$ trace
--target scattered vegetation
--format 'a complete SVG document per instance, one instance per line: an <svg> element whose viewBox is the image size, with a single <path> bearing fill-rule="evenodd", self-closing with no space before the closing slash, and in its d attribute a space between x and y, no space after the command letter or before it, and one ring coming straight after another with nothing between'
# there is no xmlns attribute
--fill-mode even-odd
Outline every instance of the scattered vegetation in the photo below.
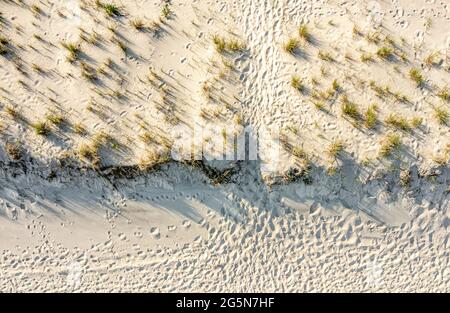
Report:
<svg viewBox="0 0 450 313"><path fill-rule="evenodd" d="M353 34L357 36L363 36L363 34L359 27L356 25L354 25L352 29Z"/></svg>
<svg viewBox="0 0 450 313"><path fill-rule="evenodd" d="M214 35L213 38L213 42L215 46L217 52L221 53L225 51L226 45L225 39L222 39L224 38L217 36L219 35Z"/></svg>
<svg viewBox="0 0 450 313"><path fill-rule="evenodd" d="M368 129L372 129L376 126L377 122L377 116L376 105L372 105L366 110L365 115L365 125Z"/></svg>
<svg viewBox="0 0 450 313"><path fill-rule="evenodd" d="M60 126L64 121L64 120L63 116L58 114L52 113L51 113L46 116L46 117L49 122L56 126Z"/></svg>
<svg viewBox="0 0 450 313"><path fill-rule="evenodd" d="M411 121L411 123L412 127L417 128L421 127L423 124L423 118L421 117L414 117Z"/></svg>
<svg viewBox="0 0 450 313"><path fill-rule="evenodd" d="M102 6L106 14L111 17L118 16L120 15L120 10L118 6L112 3L106 3L108 4L103 4Z"/></svg>
<svg viewBox="0 0 450 313"><path fill-rule="evenodd" d="M449 114L447 110L444 109L446 108L440 107L435 107L434 109L434 113L435 117L440 124L447 124L449 118Z"/></svg>
<svg viewBox="0 0 450 313"><path fill-rule="evenodd" d="M322 60L331 62L334 61L334 60L330 53L328 52L319 51L318 53L318 57Z"/></svg>
<svg viewBox="0 0 450 313"><path fill-rule="evenodd" d="M393 53L393 49L389 47L382 47L377 50L377 56L385 60L387 60L392 57Z"/></svg>
<svg viewBox="0 0 450 313"><path fill-rule="evenodd" d="M34 63L31 66L32 70L37 73L42 73L43 71L43 69L38 65Z"/></svg>
<svg viewBox="0 0 450 313"><path fill-rule="evenodd" d="M140 159L138 165L140 170L143 171L149 171L154 169L158 166L162 165L170 161L169 153L160 153L153 152L149 153L144 157Z"/></svg>
<svg viewBox="0 0 450 313"><path fill-rule="evenodd" d="M394 151L399 149L401 145L401 140L399 135L397 134L388 134L383 140L381 144L380 152L380 156L385 157L389 157Z"/></svg>
<svg viewBox="0 0 450 313"><path fill-rule="evenodd" d="M325 104L323 102L319 101L314 101L313 103L316 109L320 110L321 111L326 111L325 106Z"/></svg>
<svg viewBox="0 0 450 313"><path fill-rule="evenodd" d="M295 146L292 150L292 154L297 158L302 159L307 158L307 155L303 148L299 146Z"/></svg>
<svg viewBox="0 0 450 313"><path fill-rule="evenodd" d="M23 153L22 149L17 143L13 143L7 142L5 145L5 150L12 160L17 161L23 158Z"/></svg>
<svg viewBox="0 0 450 313"><path fill-rule="evenodd" d="M409 170L402 170L400 173L400 182L402 186L407 187L410 185L411 177L411 171Z"/></svg>
<svg viewBox="0 0 450 313"><path fill-rule="evenodd" d="M335 158L337 158L339 155L344 149L344 147L345 147L343 142L339 140L336 140L332 142L328 148L327 153L330 157Z"/></svg>
<svg viewBox="0 0 450 313"><path fill-rule="evenodd" d="M91 161L95 160L99 158L98 153L98 149L96 145L90 144L92 145L87 144L83 144L79 147L78 152L78 154L83 158L87 159L87 160Z"/></svg>
<svg viewBox="0 0 450 313"><path fill-rule="evenodd" d="M79 45L73 43L69 43L61 42L62 46L69 52L69 56L67 58L69 62L74 62L78 57L81 50L79 46Z"/></svg>
<svg viewBox="0 0 450 313"><path fill-rule="evenodd" d="M32 125L32 126L34 129L36 134L39 135L45 136L49 135L50 131L50 129L49 125L45 122L39 121Z"/></svg>
<svg viewBox="0 0 450 313"><path fill-rule="evenodd" d="M291 38L284 44L283 49L287 52L291 54L295 54L295 52L298 48L299 47L299 43L297 39Z"/></svg>
<svg viewBox="0 0 450 313"><path fill-rule="evenodd" d="M144 22L140 19L133 19L130 23L132 27L136 29L137 30L142 31L144 28Z"/></svg>
<svg viewBox="0 0 450 313"><path fill-rule="evenodd" d="M41 14L42 14L42 10L38 5L32 4L30 8L34 15L37 16Z"/></svg>
<svg viewBox="0 0 450 313"><path fill-rule="evenodd" d="M304 39L305 41L310 42L311 40L311 34L310 34L307 26L305 25L301 25L298 30L300 38Z"/></svg>
<svg viewBox="0 0 450 313"><path fill-rule="evenodd" d="M76 123L74 126L74 130L76 134L82 135L86 134L86 130L84 126L80 123Z"/></svg>
<svg viewBox="0 0 450 313"><path fill-rule="evenodd" d="M296 76L292 76L291 81L291 86L295 89L301 92L303 92L305 90L305 86L304 86L300 77Z"/></svg>
<svg viewBox="0 0 450 313"><path fill-rule="evenodd" d="M235 39L229 39L228 41L224 38L214 34L213 38L213 42L215 46L217 52L221 53L226 52L236 52L243 51L246 47L246 45L242 42Z"/></svg>
<svg viewBox="0 0 450 313"><path fill-rule="evenodd" d="M410 70L409 73L410 78L415 82L418 87L424 84L424 79L421 73L418 69L414 68Z"/></svg>
<svg viewBox="0 0 450 313"><path fill-rule="evenodd" d="M426 58L425 56L424 63L429 67L434 66L436 63L436 59L438 55L438 53L434 52L432 53L430 53Z"/></svg>
<svg viewBox="0 0 450 313"><path fill-rule="evenodd" d="M161 12L161 16L164 18L168 19L173 13L168 3L166 3L163 7L162 11Z"/></svg>
<svg viewBox="0 0 450 313"><path fill-rule="evenodd" d="M341 87L339 83L335 78L332 83L332 89L336 92L338 92L341 88Z"/></svg>
<svg viewBox="0 0 450 313"><path fill-rule="evenodd" d="M344 95L341 100L341 110L343 114L344 115L354 119L359 119L360 117L360 113L358 108L356 104L352 102Z"/></svg>
<svg viewBox="0 0 450 313"><path fill-rule="evenodd" d="M360 58L362 62L373 62L374 60L372 54L368 53L363 53Z"/></svg>
<svg viewBox="0 0 450 313"><path fill-rule="evenodd" d="M444 101L445 101L449 102L450 100L450 94L447 88L443 88L437 93L438 97Z"/></svg>
<svg viewBox="0 0 450 313"><path fill-rule="evenodd" d="M9 105L5 107L5 111L11 118L16 119L19 115L19 114L15 108L11 106L10 107Z"/></svg>
<svg viewBox="0 0 450 313"><path fill-rule="evenodd" d="M449 161L449 153L447 152L448 153L443 153L436 155L432 157L432 161L441 166L447 165L447 164Z"/></svg>
<svg viewBox="0 0 450 313"><path fill-rule="evenodd" d="M411 129L411 127L409 123L406 118L400 116L395 114L390 114L385 121L386 123L387 124L395 128L405 131L410 131Z"/></svg>

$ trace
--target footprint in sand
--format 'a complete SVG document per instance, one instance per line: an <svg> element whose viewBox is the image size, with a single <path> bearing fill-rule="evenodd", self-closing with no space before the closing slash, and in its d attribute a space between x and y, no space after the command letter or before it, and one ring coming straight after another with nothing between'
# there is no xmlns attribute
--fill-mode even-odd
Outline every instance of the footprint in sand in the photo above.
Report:
<svg viewBox="0 0 450 313"><path fill-rule="evenodd" d="M160 239L161 234L159 228L157 227L152 227L151 229L150 227L150 232L154 239Z"/></svg>
<svg viewBox="0 0 450 313"><path fill-rule="evenodd" d="M169 225L168 228L168 230L172 232L176 231L176 228L178 228L174 225Z"/></svg>
<svg viewBox="0 0 450 313"><path fill-rule="evenodd" d="M186 229L190 228L191 226L191 222L187 220L185 220L182 222L182 226Z"/></svg>

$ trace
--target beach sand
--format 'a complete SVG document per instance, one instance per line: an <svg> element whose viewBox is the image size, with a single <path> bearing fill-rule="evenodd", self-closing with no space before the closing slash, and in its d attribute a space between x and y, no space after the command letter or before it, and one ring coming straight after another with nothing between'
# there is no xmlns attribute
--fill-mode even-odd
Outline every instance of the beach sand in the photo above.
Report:
<svg viewBox="0 0 450 313"><path fill-rule="evenodd" d="M449 252L450 134L450 4L439 0L351 1L249 0L227 1L174 0L169 1L8 0L0 2L0 165L0 292L95 292L106 291L133 292L448 292L450 288Z"/></svg>

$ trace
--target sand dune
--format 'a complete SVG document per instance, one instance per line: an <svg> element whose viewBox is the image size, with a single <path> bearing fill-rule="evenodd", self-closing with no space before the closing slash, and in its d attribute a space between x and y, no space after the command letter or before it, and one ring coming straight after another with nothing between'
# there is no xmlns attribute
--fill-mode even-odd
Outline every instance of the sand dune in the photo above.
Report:
<svg viewBox="0 0 450 313"><path fill-rule="evenodd" d="M445 1L432 0L358 1L240 0L236 1L162 0L119 1L69 0L6 0L0 2L0 165L0 242L1 260L0 291L67 291L235 292L449 291L449 183L450 131L449 127L450 7Z"/></svg>

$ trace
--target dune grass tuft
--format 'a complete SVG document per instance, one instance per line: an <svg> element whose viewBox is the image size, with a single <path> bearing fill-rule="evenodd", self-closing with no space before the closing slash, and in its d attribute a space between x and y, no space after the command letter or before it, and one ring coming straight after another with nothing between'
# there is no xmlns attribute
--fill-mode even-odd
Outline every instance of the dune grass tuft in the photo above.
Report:
<svg viewBox="0 0 450 313"><path fill-rule="evenodd" d="M410 79L414 81L418 87L422 85L423 85L424 81L425 81L422 74L421 73L418 69L414 68L409 71L409 75Z"/></svg>
<svg viewBox="0 0 450 313"><path fill-rule="evenodd" d="M311 41L311 35L307 26L308 25L301 25L298 30L298 31L300 38L301 38L308 42Z"/></svg>
<svg viewBox="0 0 450 313"><path fill-rule="evenodd" d="M388 47L382 47L377 50L377 56L381 58L382 59L387 60L392 57L393 53L393 49Z"/></svg>
<svg viewBox="0 0 450 313"><path fill-rule="evenodd" d="M343 142L340 140L336 140L332 142L328 148L327 153L330 157L335 158L339 156L339 154L343 152L345 146Z"/></svg>
<svg viewBox="0 0 450 313"><path fill-rule="evenodd" d="M388 134L383 140L381 144L380 152L380 156L385 157L387 157L391 155L394 151L399 149L401 145L401 140L399 135L397 134Z"/></svg>
<svg viewBox="0 0 450 313"><path fill-rule="evenodd" d="M120 10L118 6L112 3L102 4L104 10L107 15L112 17L115 16L119 16L120 14Z"/></svg>
<svg viewBox="0 0 450 313"><path fill-rule="evenodd" d="M295 54L295 52L298 48L299 47L299 43L297 39L292 38L288 40L283 46L284 51L285 51L291 54Z"/></svg>
<svg viewBox="0 0 450 313"><path fill-rule="evenodd" d="M398 115L394 114L390 114L385 121L386 123L387 124L395 128L405 131L410 131L411 129L411 127L407 119Z"/></svg>
<svg viewBox="0 0 450 313"><path fill-rule="evenodd" d="M50 128L46 122L39 121L32 125L32 126L34 129L36 134L39 135L45 136L49 135L50 131Z"/></svg>
<svg viewBox="0 0 450 313"><path fill-rule="evenodd" d="M434 113L435 117L440 124L447 124L449 118L449 114L447 110L445 108L441 107L435 107L434 109Z"/></svg>
<svg viewBox="0 0 450 313"><path fill-rule="evenodd" d="M376 106L374 105L372 105L366 110L365 115L365 125L368 129L372 129L376 126L377 122L377 117Z"/></svg>
<svg viewBox="0 0 450 313"><path fill-rule="evenodd" d="M350 101L349 100L346 96L343 96L341 100L341 110L343 114L344 115L354 119L359 119L361 115L360 114L359 110L356 104Z"/></svg>
<svg viewBox="0 0 450 313"><path fill-rule="evenodd" d="M305 88L305 87L302 82L301 78L298 76L292 76L291 81L291 86L295 89L301 92L303 92Z"/></svg>

